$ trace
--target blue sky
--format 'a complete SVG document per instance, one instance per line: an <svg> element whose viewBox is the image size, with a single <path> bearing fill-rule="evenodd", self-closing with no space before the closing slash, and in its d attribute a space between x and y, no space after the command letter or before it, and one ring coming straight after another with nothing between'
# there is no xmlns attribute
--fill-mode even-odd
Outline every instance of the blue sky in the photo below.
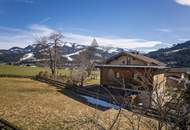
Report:
<svg viewBox="0 0 190 130"><path fill-rule="evenodd" d="M190 0L0 0L0 48L3 49L15 46L23 47L29 44L34 43L36 39L40 37L56 31L62 32L66 36L64 40L74 42L85 44L90 44L92 38L96 38L100 45L108 46L121 47L132 49L136 48L144 50L153 50L162 47L168 46L175 43L183 42L190 39Z"/></svg>

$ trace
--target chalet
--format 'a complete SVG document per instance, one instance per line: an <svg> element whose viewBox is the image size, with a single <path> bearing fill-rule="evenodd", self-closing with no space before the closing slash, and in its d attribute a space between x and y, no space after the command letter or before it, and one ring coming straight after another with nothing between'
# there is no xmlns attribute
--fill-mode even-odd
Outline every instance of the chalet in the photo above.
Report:
<svg viewBox="0 0 190 130"><path fill-rule="evenodd" d="M167 71L166 76L169 77L174 77L178 79L185 79L190 80L190 68L171 68Z"/></svg>
<svg viewBox="0 0 190 130"><path fill-rule="evenodd" d="M166 82L162 82L165 80L165 76L164 72L166 68L166 64L163 63L156 60L140 54L137 52L129 53L131 52L122 52L108 59L105 63L105 64L95 66L100 69L100 82L101 86L111 88L127 91L136 92L136 96L138 97L138 104L143 104L143 105L148 107L151 103L150 98L149 96L145 94L145 86L141 86L143 84L138 81L144 80L141 78L145 77L150 91L153 89L152 86L158 84L164 87Z"/></svg>
<svg viewBox="0 0 190 130"><path fill-rule="evenodd" d="M172 68L168 69L168 71L166 73L166 85L170 87L176 88L181 87L183 86L183 82L187 82L186 83L190 82L190 68L186 68L180 67L182 68Z"/></svg>

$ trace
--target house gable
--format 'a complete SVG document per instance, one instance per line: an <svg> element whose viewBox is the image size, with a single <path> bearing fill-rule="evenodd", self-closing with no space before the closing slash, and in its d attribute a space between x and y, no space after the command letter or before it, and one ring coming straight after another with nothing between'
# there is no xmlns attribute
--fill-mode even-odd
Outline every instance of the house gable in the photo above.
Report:
<svg viewBox="0 0 190 130"><path fill-rule="evenodd" d="M121 65L121 64L128 65L147 65L147 63L143 61L129 55L123 55L121 56L120 56L113 60L107 63L107 64L111 64L116 65L116 64Z"/></svg>
<svg viewBox="0 0 190 130"><path fill-rule="evenodd" d="M116 64L121 65L121 64L130 65L154 65L165 66L167 65L163 63L154 59L148 57L137 53L121 52L123 53L120 53L110 58L106 61L106 64L114 64L112 65Z"/></svg>

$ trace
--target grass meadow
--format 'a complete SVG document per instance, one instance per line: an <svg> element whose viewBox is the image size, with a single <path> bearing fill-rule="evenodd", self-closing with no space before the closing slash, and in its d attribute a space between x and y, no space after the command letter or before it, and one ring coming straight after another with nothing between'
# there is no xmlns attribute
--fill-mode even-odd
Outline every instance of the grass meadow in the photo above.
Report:
<svg viewBox="0 0 190 130"><path fill-rule="evenodd" d="M47 67L40 67L34 66L36 67L30 66L24 66L8 65L0 65L0 77L1 75L14 76L34 76L38 74L42 71L46 71L50 73L50 69ZM85 80L85 85L98 84L99 84L99 72L97 71L92 72L95 73L96 73L97 77L96 79L89 79L89 78ZM58 69L58 74L64 76L62 75L66 76L69 76L70 74L70 70L67 68L63 69Z"/></svg>
<svg viewBox="0 0 190 130"><path fill-rule="evenodd" d="M46 71L50 72L49 68L45 67L28 66L23 66L9 65L0 65L0 75L11 75L26 76L34 76L38 74L39 74L40 71ZM67 69L59 69L58 72L59 70L59 74L63 75L67 75L69 74L69 70Z"/></svg>
<svg viewBox="0 0 190 130"><path fill-rule="evenodd" d="M97 130L92 126L94 126L93 121L96 120L99 124L109 130L110 125L116 117L118 111L114 109L108 109L104 110L100 109L96 109L87 103L77 94L67 90L60 90L50 85L29 79L25 78L0 78L0 117L6 120L24 130L61 130L65 129L70 130L92 130L90 129ZM127 130L132 128L130 121L131 120L135 120L136 118L133 119L133 114L130 112L125 112L125 115L121 116L118 121L119 121L120 126L118 130ZM142 120L145 122L151 121L148 119L143 117ZM141 130L148 130L144 125ZM130 120L126 120L125 116L131 119ZM116 127L119 125L115 125ZM116 128L112 129L115 130Z"/></svg>

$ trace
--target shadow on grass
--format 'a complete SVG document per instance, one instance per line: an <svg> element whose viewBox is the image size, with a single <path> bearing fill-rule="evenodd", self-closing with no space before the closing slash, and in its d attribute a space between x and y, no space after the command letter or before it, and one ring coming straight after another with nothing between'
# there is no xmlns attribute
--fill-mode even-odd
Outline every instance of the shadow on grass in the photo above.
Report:
<svg viewBox="0 0 190 130"><path fill-rule="evenodd" d="M97 105L90 103L84 98L80 96L81 95L73 91L66 88L61 89L57 87L58 88L58 92L59 92L77 101L84 104L94 108L102 111L106 111L107 110L111 108L102 107L104 106Z"/></svg>
<svg viewBox="0 0 190 130"><path fill-rule="evenodd" d="M104 111L111 109L107 107L105 107L91 103L87 101L88 100L83 97L79 95L84 95L86 94L81 94L72 90L72 89L67 88L62 85L60 87L60 84L56 84L49 82L45 81L41 81L34 79L34 80L45 83L50 85L51 88L52 86L58 89L57 90L57 91L77 101L89 106L99 110ZM98 91L100 90L96 88L101 88L99 86L95 85L96 86L92 85L93 86L89 85L88 87L86 86L87 91L88 89L89 88L90 88L89 90L93 91L96 92L100 92ZM96 87L95 88L97 89L93 89L91 90L91 88L92 88ZM99 99L98 96L97 99Z"/></svg>

